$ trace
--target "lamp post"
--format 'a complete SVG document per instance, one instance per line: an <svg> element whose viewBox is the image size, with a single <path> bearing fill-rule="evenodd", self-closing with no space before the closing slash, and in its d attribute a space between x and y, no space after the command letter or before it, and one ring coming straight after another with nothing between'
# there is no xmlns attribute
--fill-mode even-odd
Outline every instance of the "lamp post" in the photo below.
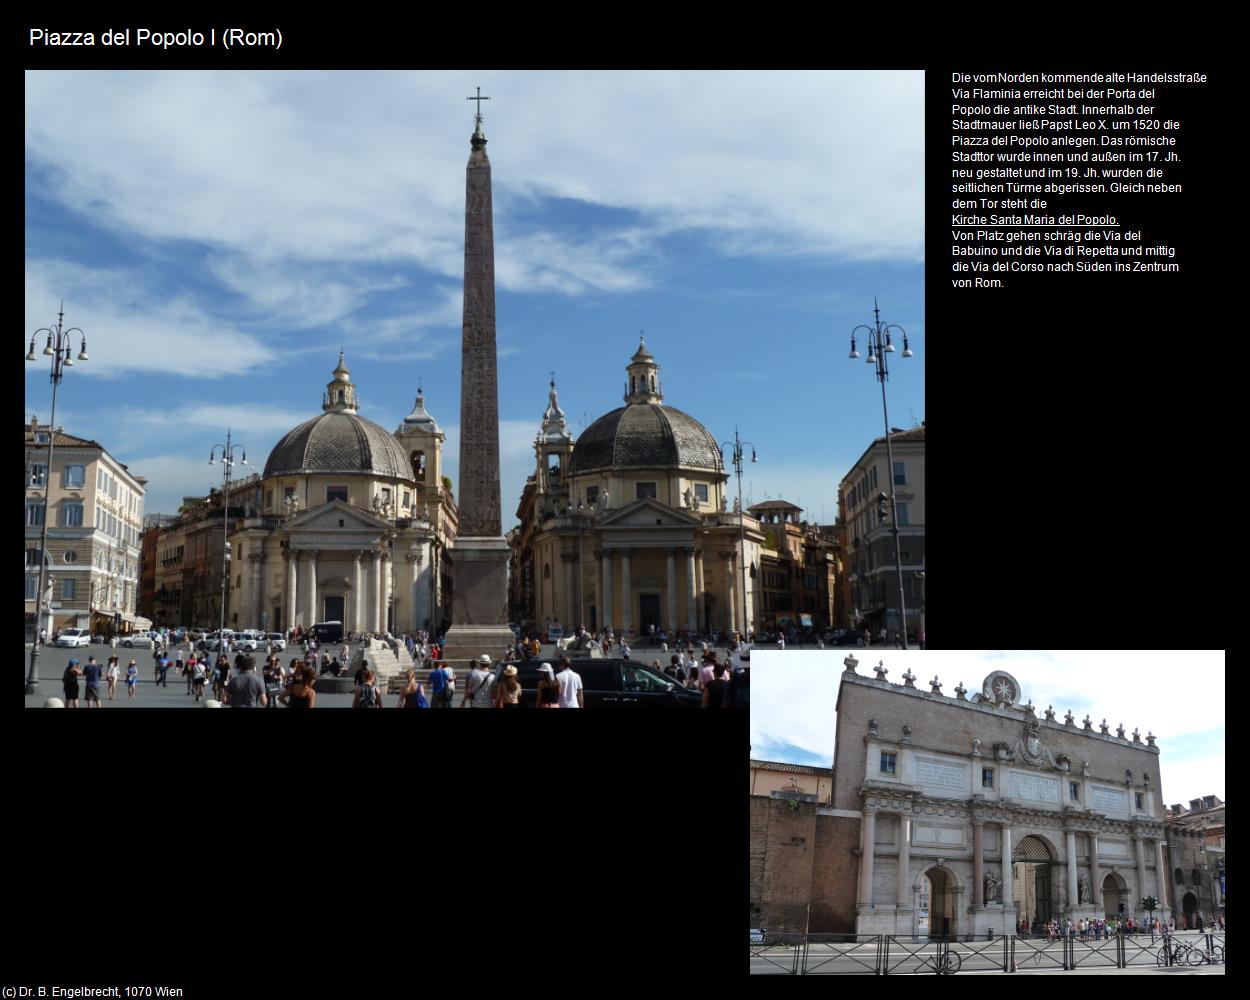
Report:
<svg viewBox="0 0 1250 1000"><path fill-rule="evenodd" d="M897 508L885 384L888 379L888 369L885 355L895 350L892 344L891 331L898 328L903 335L903 358L909 358L913 356L908 344L906 330L895 324L885 324L880 321L878 305L874 296L874 325L870 327L862 324L855 327L852 332L850 359L859 359L859 354L856 348L855 331L862 329L868 331L869 347L868 364L875 364L877 378L881 384L887 453L887 475L891 487L889 497L891 505L890 529L894 537L894 543L900 611L900 630L902 638L902 648L907 649L906 618L897 513Z"/></svg>
<svg viewBox="0 0 1250 1000"><path fill-rule="evenodd" d="M231 444L231 435L228 427L226 444L214 444L210 450L210 465L215 464L215 457L218 448L222 449L223 481L223 552L222 575L222 595L220 616L219 649L224 653L225 649L224 632L224 625L226 610L226 595L231 558L230 545L228 541L228 524L229 490L231 473L234 462L234 449L242 449L241 464L247 465L245 446L238 444Z"/></svg>
<svg viewBox="0 0 1250 1000"><path fill-rule="evenodd" d="M745 554L745 531L744 526L745 510L742 504L741 481L743 458L743 446L750 446L752 451L751 463L757 463L757 458L753 444L740 440L737 427L735 427L735 436L732 446L727 441L721 443L722 457L725 448L732 447L732 459L736 472L738 483L738 509L740 532L740 557L743 580L742 593L743 615L741 633L745 640L747 633L748 618L746 593L747 585L747 576Z"/></svg>
<svg viewBox="0 0 1250 1000"><path fill-rule="evenodd" d="M71 334L78 331L81 341L80 350L77 356L79 361L88 361L84 332L79 328L63 328L63 301L54 327L39 328L32 335L26 361L33 362L37 360L35 353L35 337L40 333L46 333L48 338L41 354L52 357L50 378L52 385L51 414L48 426L48 459L44 485L45 489L39 558L40 569L36 592L36 617L29 670L24 694L38 694L37 662L39 653L39 631L46 604L50 604L50 595L45 595L45 570L47 562L46 547L48 523L48 503L52 472L57 391L65 369L73 365Z"/></svg>

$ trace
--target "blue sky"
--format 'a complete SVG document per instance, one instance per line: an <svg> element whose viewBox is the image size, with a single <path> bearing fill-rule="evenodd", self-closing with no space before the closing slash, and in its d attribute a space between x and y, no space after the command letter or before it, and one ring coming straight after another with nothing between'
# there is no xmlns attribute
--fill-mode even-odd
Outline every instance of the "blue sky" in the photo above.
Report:
<svg viewBox="0 0 1250 1000"><path fill-rule="evenodd" d="M866 363L847 360L851 327L871 320L874 294L886 319L907 329L915 358L894 355L889 390L892 425L907 427L924 419L923 73L517 72L468 71L435 73L347 72L31 72L26 74L26 330L48 326L64 298L67 324L85 329L92 361L72 368L58 395L58 423L98 441L149 482L147 512L172 512L181 498L220 483L206 456L230 425L257 466L286 431L316 413L341 346L360 393L362 415L392 430L410 410L421 378L429 410L448 433L445 470L457 487L464 180L474 105L463 100L480 84L494 187L503 508L509 527L532 456L551 369L574 433L621 402L624 369L642 330L660 366L666 402L693 415L723 442L739 427L760 458L744 471L744 494L797 501L816 520L833 521L839 480L883 427L879 386ZM50 397L46 365L27 364L26 411L47 419Z"/></svg>
<svg viewBox="0 0 1250 1000"><path fill-rule="evenodd" d="M1031 700L1040 714L1052 704L1059 721L1071 709L1078 725L1088 713L1096 729L1104 717L1113 733L1121 723L1127 732L1155 733L1160 751L1160 774L1165 805L1211 794L1225 798L1225 651L926 651L875 650L856 651L859 675L873 676L872 669L880 660L889 672L886 679L897 684L910 668L918 688L928 691L930 678L937 677L948 695L962 682L970 698L992 671L1004 670L1020 682L1024 702ZM751 757L830 767L835 747L837 693L844 660L851 649L820 651L757 651L752 658Z"/></svg>

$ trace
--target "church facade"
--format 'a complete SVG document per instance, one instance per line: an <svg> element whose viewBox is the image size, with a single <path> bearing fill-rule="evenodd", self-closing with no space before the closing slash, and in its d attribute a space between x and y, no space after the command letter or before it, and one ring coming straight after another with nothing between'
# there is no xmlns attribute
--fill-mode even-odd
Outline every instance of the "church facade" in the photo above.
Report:
<svg viewBox="0 0 1250 1000"><path fill-rule="evenodd" d="M664 402L658 363L642 341L626 368L625 405L596 419L574 442L559 404L553 378L541 428L535 440L536 472L526 483L517 513L521 525L512 533L512 610L520 624L539 628L558 622L568 633L581 623L593 631L608 630L626 635L665 631L670 635L755 628L758 620L756 590L762 537L758 520L729 507L726 474L717 442L701 423ZM745 584L740 539L740 522L745 541Z"/></svg>
<svg viewBox="0 0 1250 1000"><path fill-rule="evenodd" d="M322 413L291 430L272 449L259 482L249 485L244 517L231 524L232 566L227 621L235 626L280 631L325 621L341 621L347 631L398 633L446 626L450 575L447 547L456 532L456 506L441 471L442 430L425 410L423 394L393 434L359 415L357 391L342 355L322 398Z"/></svg>
<svg viewBox="0 0 1250 1000"><path fill-rule="evenodd" d="M1163 807L1159 792L1159 751L1152 736L1099 727L1023 703L1020 684L1001 670L986 676L980 691L943 693L938 677L921 689L909 671L895 684L881 665L872 677L861 676L851 655L840 682L832 799L829 804L752 798L752 927L909 936L1013 934L1022 922L1117 916L1145 919L1142 897L1156 897L1156 916L1169 917Z"/></svg>

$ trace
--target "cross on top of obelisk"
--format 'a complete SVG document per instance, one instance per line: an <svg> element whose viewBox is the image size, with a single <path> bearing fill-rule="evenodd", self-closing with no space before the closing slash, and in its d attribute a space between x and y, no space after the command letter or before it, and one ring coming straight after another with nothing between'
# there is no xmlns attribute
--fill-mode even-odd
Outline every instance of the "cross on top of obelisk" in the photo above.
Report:
<svg viewBox="0 0 1250 1000"><path fill-rule="evenodd" d="M477 102L477 112L475 118L476 122L481 123L482 119L480 111L480 102L483 100L489 100L489 97L482 97L480 94L480 87L477 87L477 96L472 96L465 98L468 100Z"/></svg>

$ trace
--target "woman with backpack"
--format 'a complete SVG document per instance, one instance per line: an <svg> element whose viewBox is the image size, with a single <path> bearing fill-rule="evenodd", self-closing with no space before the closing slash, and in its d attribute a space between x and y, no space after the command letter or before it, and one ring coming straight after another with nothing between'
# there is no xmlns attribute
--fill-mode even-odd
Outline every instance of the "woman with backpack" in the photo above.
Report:
<svg viewBox="0 0 1250 1000"><path fill-rule="evenodd" d="M408 669L407 674L407 684L399 696L397 707L402 708L426 708L430 707L421 685L417 679L416 669Z"/></svg>
<svg viewBox="0 0 1250 1000"><path fill-rule="evenodd" d="M190 673L188 679L191 685L196 701L200 701L203 695L207 678L207 672L204 657L200 657L189 660L189 667Z"/></svg>
<svg viewBox="0 0 1250 1000"><path fill-rule="evenodd" d="M370 669L366 669L363 674L361 684L356 690L353 702L352 708L381 708L381 695L374 682L375 673Z"/></svg>

